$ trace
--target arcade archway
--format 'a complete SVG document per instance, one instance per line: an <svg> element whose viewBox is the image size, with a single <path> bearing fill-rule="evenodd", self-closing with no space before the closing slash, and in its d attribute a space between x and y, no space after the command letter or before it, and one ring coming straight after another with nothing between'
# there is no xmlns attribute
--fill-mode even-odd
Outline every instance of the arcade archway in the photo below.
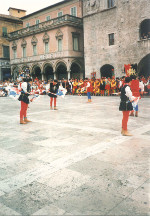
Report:
<svg viewBox="0 0 150 216"><path fill-rule="evenodd" d="M14 67L12 70L12 79L15 80L19 77L19 68L18 67Z"/></svg>
<svg viewBox="0 0 150 216"><path fill-rule="evenodd" d="M26 65L22 67L22 71L26 73L24 74L30 74L30 70L28 66Z"/></svg>
<svg viewBox="0 0 150 216"><path fill-rule="evenodd" d="M104 65L100 68L100 71L101 77L112 78L112 77L114 74L114 67L112 65L106 64Z"/></svg>
<svg viewBox="0 0 150 216"><path fill-rule="evenodd" d="M145 39L150 38L149 31L150 33L150 19L146 19L142 21L140 25L140 37L141 39Z"/></svg>
<svg viewBox="0 0 150 216"><path fill-rule="evenodd" d="M53 68L50 64L46 64L44 67L44 71L45 79L48 80L52 79L53 81L54 77Z"/></svg>
<svg viewBox="0 0 150 216"><path fill-rule="evenodd" d="M42 79L42 77L41 68L37 65L35 65L32 70L32 76L34 80L36 77L40 80Z"/></svg>
<svg viewBox="0 0 150 216"><path fill-rule="evenodd" d="M66 66L64 63L60 63L62 64L59 64L56 70L56 76L58 80L59 80L66 79L64 80L68 79L67 67Z"/></svg>
<svg viewBox="0 0 150 216"><path fill-rule="evenodd" d="M138 74L139 76L143 76L147 78L149 75L150 77L150 54L147 55L143 58L142 59L139 63L138 66Z"/></svg>
<svg viewBox="0 0 150 216"><path fill-rule="evenodd" d="M80 79L80 68L78 64L74 63L72 63L70 70L70 78L75 79Z"/></svg>

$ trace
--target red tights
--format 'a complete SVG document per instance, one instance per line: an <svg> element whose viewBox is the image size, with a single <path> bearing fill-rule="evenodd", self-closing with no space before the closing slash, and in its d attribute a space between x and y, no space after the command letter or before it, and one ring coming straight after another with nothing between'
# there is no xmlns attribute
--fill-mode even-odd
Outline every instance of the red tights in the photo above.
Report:
<svg viewBox="0 0 150 216"><path fill-rule="evenodd" d="M50 105L52 108L53 98L53 97L50 97ZM56 98L54 98L54 107L56 107Z"/></svg>
<svg viewBox="0 0 150 216"><path fill-rule="evenodd" d="M101 90L101 95L104 95L104 90Z"/></svg>
<svg viewBox="0 0 150 216"><path fill-rule="evenodd" d="M21 105L20 116L20 120L23 120L23 118L26 118L27 114L27 112L28 104L27 104L22 101L21 100Z"/></svg>
<svg viewBox="0 0 150 216"><path fill-rule="evenodd" d="M129 115L130 111L122 111L123 115L122 124L122 128L123 130L127 130L127 125L129 117Z"/></svg>

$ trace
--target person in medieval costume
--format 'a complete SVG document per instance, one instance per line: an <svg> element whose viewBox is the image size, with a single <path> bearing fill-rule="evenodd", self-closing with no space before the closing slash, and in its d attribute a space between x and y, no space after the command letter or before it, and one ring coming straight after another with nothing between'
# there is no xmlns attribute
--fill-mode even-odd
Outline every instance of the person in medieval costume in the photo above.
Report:
<svg viewBox="0 0 150 216"><path fill-rule="evenodd" d="M20 118L20 124L25 124L32 121L28 120L27 116L27 112L29 101L29 97L31 89L31 84L29 83L33 81L32 80L30 77L25 77L22 79L23 81L21 85L19 83L18 89L22 90L21 91L21 93L18 99L21 103Z"/></svg>
<svg viewBox="0 0 150 216"><path fill-rule="evenodd" d="M52 107L53 105L53 101L54 99L54 110L57 110L56 106L56 102L57 96L59 85L57 80L54 80L50 82L50 86L48 95L50 98L50 109L53 109Z"/></svg>
<svg viewBox="0 0 150 216"><path fill-rule="evenodd" d="M87 78L85 78L85 82L86 80L85 85L85 86L88 98L88 102L92 102L91 97L91 85L92 85L89 79Z"/></svg>
<svg viewBox="0 0 150 216"><path fill-rule="evenodd" d="M127 136L133 136L128 132L127 127L129 116L130 111L134 110L133 109L132 102L137 100L137 98L132 95L132 92L130 87L131 79L130 77L126 77L125 80L125 84L123 88L121 90L121 100L119 108L120 112L121 110L123 114L122 123L122 132L121 130L122 135Z"/></svg>
<svg viewBox="0 0 150 216"><path fill-rule="evenodd" d="M131 75L131 80L132 78L131 85L131 89L133 96L140 98L140 91L142 95L143 92L144 90L144 85L141 85L141 84L137 78L136 75ZM133 107L133 111L131 111L130 116L134 116L135 113L135 117L138 117L138 110L139 112L138 102L135 103L135 102L132 103Z"/></svg>

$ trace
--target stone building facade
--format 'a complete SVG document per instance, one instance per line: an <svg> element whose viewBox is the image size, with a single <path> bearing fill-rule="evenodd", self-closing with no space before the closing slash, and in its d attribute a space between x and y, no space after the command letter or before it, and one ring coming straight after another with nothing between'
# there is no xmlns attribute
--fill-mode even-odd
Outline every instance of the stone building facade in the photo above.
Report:
<svg viewBox="0 0 150 216"><path fill-rule="evenodd" d="M23 29L9 34L10 45L11 65L11 69L13 78L15 79L21 71L29 71L33 77L37 77L44 80L49 78L56 79L67 79L76 77L77 78L84 78L84 72L83 33L82 10L82 0L69 0L61 2L40 10L28 15L21 18L23 21Z"/></svg>
<svg viewBox="0 0 150 216"><path fill-rule="evenodd" d="M96 72L96 77L99 78L102 76L110 77L113 75L120 77L124 75L124 64L137 64L137 70L138 74L142 74L146 76L150 75L150 0L139 0L141 1L133 0L83 0L83 15L84 37L84 47L85 69L86 76L90 77L92 72Z"/></svg>
<svg viewBox="0 0 150 216"><path fill-rule="evenodd" d="M13 14L13 10L11 7L11 15L9 15L0 14L0 80L4 80L10 78L11 69L10 64L10 50L8 38L8 34L13 31L15 31L21 29L23 25L23 23L21 19L17 18L17 14L15 12L15 16L12 15ZM19 14L25 15L24 10L22 14L22 10L18 9L20 12ZM15 11L17 10L16 8Z"/></svg>

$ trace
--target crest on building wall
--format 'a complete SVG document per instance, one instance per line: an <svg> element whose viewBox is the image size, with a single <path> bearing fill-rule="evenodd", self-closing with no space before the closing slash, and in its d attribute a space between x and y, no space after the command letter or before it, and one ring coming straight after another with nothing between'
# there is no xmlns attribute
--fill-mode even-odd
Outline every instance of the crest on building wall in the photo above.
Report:
<svg viewBox="0 0 150 216"><path fill-rule="evenodd" d="M49 36L46 31L43 37L43 42L49 42Z"/></svg>
<svg viewBox="0 0 150 216"><path fill-rule="evenodd" d="M88 14L95 12L97 12L99 10L100 6L100 0L86 0L88 1L84 1L84 11L85 15Z"/></svg>
<svg viewBox="0 0 150 216"><path fill-rule="evenodd" d="M27 43L25 39L23 38L21 42L21 46L24 47L26 47Z"/></svg>
<svg viewBox="0 0 150 216"><path fill-rule="evenodd" d="M32 45L36 45L38 41L35 35L33 36L31 41Z"/></svg>
<svg viewBox="0 0 150 216"><path fill-rule="evenodd" d="M13 41L12 45L12 49L17 49L17 46L16 41Z"/></svg>
<svg viewBox="0 0 150 216"><path fill-rule="evenodd" d="M61 30L59 28L55 36L57 40L60 39L64 38L63 37L63 34Z"/></svg>

